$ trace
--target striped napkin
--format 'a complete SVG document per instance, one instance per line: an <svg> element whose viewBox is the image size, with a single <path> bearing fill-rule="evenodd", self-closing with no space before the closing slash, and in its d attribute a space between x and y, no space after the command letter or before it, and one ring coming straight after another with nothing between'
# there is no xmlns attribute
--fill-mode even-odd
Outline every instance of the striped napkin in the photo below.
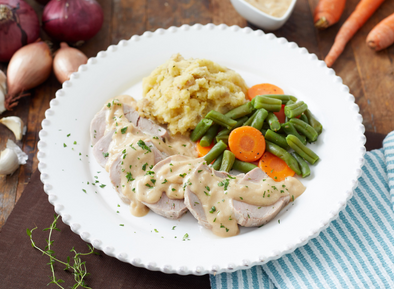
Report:
<svg viewBox="0 0 394 289"><path fill-rule="evenodd" d="M382 149L365 153L365 164L362 169L362 174L359 180L359 184L347 206L331 224L326 230L322 231L318 237L309 241L306 245L279 259L260 266L256 266L250 269L237 271L233 273L225 273L210 276L211 287L215 289L224 288L394 288L394 145L394 132L391 132L384 140Z"/></svg>

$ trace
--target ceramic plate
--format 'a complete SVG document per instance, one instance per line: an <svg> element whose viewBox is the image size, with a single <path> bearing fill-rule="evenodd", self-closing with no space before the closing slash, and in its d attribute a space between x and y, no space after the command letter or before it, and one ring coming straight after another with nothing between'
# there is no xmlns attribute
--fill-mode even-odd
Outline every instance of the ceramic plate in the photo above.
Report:
<svg viewBox="0 0 394 289"><path fill-rule="evenodd" d="M38 160L42 181L50 202L66 224L84 240L109 255L139 267L171 273L200 275L210 273L228 272L265 263L293 251L315 237L335 219L351 197L361 171L365 149L364 129L358 107L354 102L354 98L338 76L314 55L283 38L246 28L197 24L193 26L172 27L145 33L111 46L79 68L57 93L45 115L40 133ZM138 218L131 215L127 205L122 203L110 182L107 172L97 164L93 157L89 136L90 121L108 99L124 93L140 99L142 90L142 78L148 75L152 70L178 52L186 58L207 58L239 72L249 86L264 82L273 83L284 89L285 93L294 95L308 104L310 109L324 126L324 131L316 143L309 146L322 158L317 165L311 167L312 175L302 181L308 189L301 197L289 205L273 220L262 228L242 228L239 235L231 238L220 238L200 226L190 213L177 221L165 219L151 212L146 217Z"/></svg>

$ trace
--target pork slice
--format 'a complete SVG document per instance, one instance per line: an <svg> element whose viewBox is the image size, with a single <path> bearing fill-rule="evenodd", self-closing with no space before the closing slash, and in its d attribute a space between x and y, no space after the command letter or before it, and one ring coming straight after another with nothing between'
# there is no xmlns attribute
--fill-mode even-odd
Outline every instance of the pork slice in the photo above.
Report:
<svg viewBox="0 0 394 289"><path fill-rule="evenodd" d="M108 110L104 108L97 112L96 114L92 120L90 126L90 137L92 145L95 145L104 135L106 127L106 114Z"/></svg>
<svg viewBox="0 0 394 289"><path fill-rule="evenodd" d="M290 201L290 196L284 196L279 199L276 203L270 206L258 206L252 205L242 202L235 200L230 200L230 205L232 206L237 223L242 226L249 227L260 226L265 224L272 220Z"/></svg>
<svg viewBox="0 0 394 289"><path fill-rule="evenodd" d="M138 123L137 127L141 129L142 131L143 132L150 135L159 137L164 138L169 137L169 134L167 130L163 127L158 125L152 121L148 119L141 117L140 117L138 121Z"/></svg>
<svg viewBox="0 0 394 289"><path fill-rule="evenodd" d="M121 168L122 154L119 154L117 158L113 162L111 165L109 169L109 177L114 187L122 201L127 204L130 204L130 199L129 199L122 193L121 182Z"/></svg>
<svg viewBox="0 0 394 289"><path fill-rule="evenodd" d="M122 153L119 153L116 158L112 163L109 168L109 177L113 185L122 201L127 204L130 204L130 200L123 194L121 186L121 171ZM156 164L161 161L165 158L165 155L156 148L151 142L148 141L144 143L149 146L154 154L154 164Z"/></svg>
<svg viewBox="0 0 394 289"><path fill-rule="evenodd" d="M150 209L157 214L169 219L174 219L172 220L178 219L184 214L187 212L187 208L183 200L177 200L169 199L165 192L163 192L161 197L159 201L157 203L153 204L142 202L145 205Z"/></svg>
<svg viewBox="0 0 394 289"><path fill-rule="evenodd" d="M267 174L259 168L256 168L250 171L244 176L243 177L241 181L242 183L245 182L253 182L257 183L261 181L262 179L269 178Z"/></svg>
<svg viewBox="0 0 394 289"><path fill-rule="evenodd" d="M127 105L128 104L123 104L123 111L126 118L137 127L140 117L138 113L133 106Z"/></svg>
<svg viewBox="0 0 394 289"><path fill-rule="evenodd" d="M190 190L189 186L186 186L184 197L184 202L186 206L194 217L196 218L199 224L208 229L212 229L212 225L208 222L201 202L197 196L194 192ZM198 171L203 170L207 170L205 171L211 172L211 169L206 165L202 163L194 170L193 174L194 174L198 175ZM229 173L225 172L214 171L215 175L218 177L222 178L226 178L228 174Z"/></svg>
<svg viewBox="0 0 394 289"><path fill-rule="evenodd" d="M112 140L112 136L113 136L115 130L112 130L108 132L93 146L93 154L100 166L105 167L106 164L108 159L108 155L107 157L103 154L108 153L108 152L110 144Z"/></svg>

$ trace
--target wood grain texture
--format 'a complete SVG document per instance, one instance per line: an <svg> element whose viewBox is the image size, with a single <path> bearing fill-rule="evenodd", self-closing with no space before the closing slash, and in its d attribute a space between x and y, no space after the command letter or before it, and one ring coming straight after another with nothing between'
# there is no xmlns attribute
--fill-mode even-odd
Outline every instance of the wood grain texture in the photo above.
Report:
<svg viewBox="0 0 394 289"><path fill-rule="evenodd" d="M104 50L111 44L116 44L123 39L129 39L132 35L163 28L185 24L206 23L237 25L241 27L250 26L253 30L258 28L249 23L236 12L229 0L98 0L104 10L104 25L98 34L79 48L89 57L95 56L99 51ZM366 130L386 134L394 129L394 108L393 104L394 90L394 46L377 53L368 48L365 43L366 36L373 27L384 18L394 12L394 1L385 1L382 5L366 24L357 32L333 67L337 74L349 88L360 108ZM27 133L19 144L29 157L27 164L19 169L11 176L0 176L0 229L21 195L32 174L37 168L37 149L38 133L41 128L41 122L45 116L45 111L49 106L49 102L61 86L52 75L45 83L31 91L31 97L23 99L13 112L6 112L2 116L18 115L27 125ZM313 21L313 12L318 0L298 0L293 13L287 23L279 30L272 32L279 37L284 37L313 53L317 55L319 59L324 59L330 48L340 27L354 9L359 0L347 0L346 7L340 21L328 29L321 31L314 28ZM5 126L0 126L0 150L3 150L8 139L16 140L13 135ZM33 0L26 0L40 16L44 7L38 4ZM50 40L47 35L41 30L41 39ZM0 69L6 71L7 63L0 63ZM54 42L53 49L57 48L59 44Z"/></svg>

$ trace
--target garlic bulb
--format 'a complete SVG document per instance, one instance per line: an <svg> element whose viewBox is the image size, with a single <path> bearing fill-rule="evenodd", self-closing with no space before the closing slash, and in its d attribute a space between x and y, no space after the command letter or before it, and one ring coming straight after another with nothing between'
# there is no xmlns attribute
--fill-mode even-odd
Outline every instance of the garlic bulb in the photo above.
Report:
<svg viewBox="0 0 394 289"><path fill-rule="evenodd" d="M22 165L26 164L28 157L12 140L8 140L6 145L6 149L0 152L0 175L6 175L14 173L22 163Z"/></svg>
<svg viewBox="0 0 394 289"><path fill-rule="evenodd" d="M0 114L6 110L4 105L6 92L6 77L4 73L0 70Z"/></svg>
<svg viewBox="0 0 394 289"><path fill-rule="evenodd" d="M0 122L13 132L15 136L17 141L19 141L21 140L24 133L24 124L22 120L20 118L15 116L10 116L12 117L5 117L1 119L0 118Z"/></svg>

